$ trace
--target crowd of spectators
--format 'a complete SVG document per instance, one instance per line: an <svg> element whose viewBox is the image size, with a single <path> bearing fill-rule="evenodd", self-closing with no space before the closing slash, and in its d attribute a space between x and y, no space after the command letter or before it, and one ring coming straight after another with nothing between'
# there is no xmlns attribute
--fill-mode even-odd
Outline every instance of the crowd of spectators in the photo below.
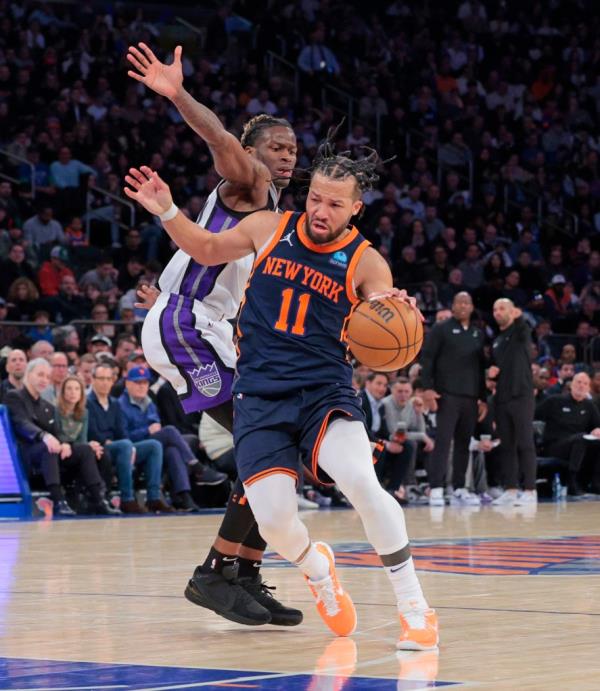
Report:
<svg viewBox="0 0 600 691"><path fill-rule="evenodd" d="M600 10L591 0L538 2L527 8L513 0L430 3L305 0L301 2L241 1L183 15L205 30L204 40L174 29L176 9L87 0L76 4L0 0L0 147L13 158L0 157L0 343L39 358L60 352L89 389L99 353L113 353L115 378L127 375L128 359L122 349L135 341L144 312L134 306L137 285L154 282L174 249L156 220L137 208L134 224L128 207L118 202L124 175L131 165L149 164L167 180L181 209L194 219L217 179L206 144L193 134L172 105L127 76L126 47L143 40L165 61L178 41L182 43L186 89L220 116L226 127L238 135L249 116L263 111L290 119L299 141L298 169L308 169L319 139L349 111L347 98L335 99L340 90L352 96L352 117L338 130L339 147L363 156L363 146L378 146L383 162L378 187L368 194L360 228L390 263L396 283L414 293L430 324L448 312L456 293L467 290L473 297L476 322L490 343L496 330L491 306L501 295L512 299L533 329L537 391L550 381L562 387L573 364L574 373L600 361L595 339L600 328L600 53ZM298 207L305 187L301 174L280 201L283 210ZM272 70L271 50L298 69L297 91L290 71ZM171 466L192 460L171 444ZM390 392L397 397L407 387L403 381ZM61 384L53 378L56 401Z"/></svg>
<svg viewBox="0 0 600 691"><path fill-rule="evenodd" d="M185 416L178 404L173 405L174 392L169 384L151 374L135 336L126 333L118 339L113 352L108 337L98 336L91 339L92 351L80 357L75 351L61 352L45 340L35 342L27 353L17 348L11 349L3 362L5 375L0 386L0 402L8 407L24 468L35 488L49 492L57 515L73 515L77 512L108 514L171 513L177 510L187 512L198 510L196 501L210 505L226 500L229 484L228 473L219 471L199 442L197 416ZM145 500L137 501L136 482L145 490ZM72 486L72 497L65 497L65 486ZM164 501L163 489L168 491L171 502Z"/></svg>

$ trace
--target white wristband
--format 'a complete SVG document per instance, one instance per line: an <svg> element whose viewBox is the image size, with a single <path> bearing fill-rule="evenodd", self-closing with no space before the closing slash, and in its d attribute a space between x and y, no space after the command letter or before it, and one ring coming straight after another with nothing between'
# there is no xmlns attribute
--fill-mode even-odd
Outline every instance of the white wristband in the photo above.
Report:
<svg viewBox="0 0 600 691"><path fill-rule="evenodd" d="M172 202L172 203L168 210L158 216L161 221L164 222L172 220L177 214L179 210L177 206Z"/></svg>

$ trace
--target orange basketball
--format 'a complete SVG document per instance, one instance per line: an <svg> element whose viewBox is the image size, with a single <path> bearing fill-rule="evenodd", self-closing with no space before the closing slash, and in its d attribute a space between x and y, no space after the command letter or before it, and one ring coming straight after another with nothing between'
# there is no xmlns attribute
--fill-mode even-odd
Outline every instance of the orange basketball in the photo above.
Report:
<svg viewBox="0 0 600 691"><path fill-rule="evenodd" d="M382 298L360 303L353 312L348 323L347 336L349 347L355 358L361 363L376 371L391 371L403 368L412 362L420 351L423 340L423 327L418 312L407 304L391 298Z"/></svg>

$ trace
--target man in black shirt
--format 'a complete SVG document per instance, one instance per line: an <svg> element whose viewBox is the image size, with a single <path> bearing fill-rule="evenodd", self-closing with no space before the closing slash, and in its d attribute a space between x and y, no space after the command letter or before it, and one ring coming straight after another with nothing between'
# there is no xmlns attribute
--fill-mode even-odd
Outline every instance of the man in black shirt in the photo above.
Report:
<svg viewBox="0 0 600 691"><path fill-rule="evenodd" d="M466 489L465 480L469 457L469 443L478 418L485 416L487 407L485 401L484 354L483 356L484 336L481 330L470 324L474 305L468 292L458 292L453 300L451 318L434 325L425 342L420 361L422 366L420 377L425 391L423 396L428 409L435 410L437 399L437 429L434 448L430 456L429 479L431 488L430 505L444 505L443 488L451 442L454 441L453 465L453 505L479 505L480 498Z"/></svg>
<svg viewBox="0 0 600 691"><path fill-rule="evenodd" d="M569 461L569 494L576 496L583 494L580 482L580 473L586 456L594 461L592 482L594 492L600 492L600 459L597 454L600 449L600 413L590 397L590 378L584 371L573 376L570 393L560 394L550 396L538 405L535 412L535 418L545 422L543 441L544 451L549 455Z"/></svg>
<svg viewBox="0 0 600 691"><path fill-rule="evenodd" d="M497 382L495 399L497 432L501 442L499 449L502 460L505 492L493 502L497 505L513 505L534 504L538 501L535 490L536 472L536 457L533 436L534 388L530 362L531 356L531 331L522 316L522 311L506 298L501 298L495 301L493 308L494 317L501 331L493 343L492 354L493 366L489 368L488 375ZM518 491L520 474L523 478L524 493Z"/></svg>
<svg viewBox="0 0 600 691"><path fill-rule="evenodd" d="M27 362L27 358L23 350L17 349L13 349L7 356L5 368L8 377L0 383L0 403L4 403L9 391L14 390L19 390L23 388L23 383Z"/></svg>

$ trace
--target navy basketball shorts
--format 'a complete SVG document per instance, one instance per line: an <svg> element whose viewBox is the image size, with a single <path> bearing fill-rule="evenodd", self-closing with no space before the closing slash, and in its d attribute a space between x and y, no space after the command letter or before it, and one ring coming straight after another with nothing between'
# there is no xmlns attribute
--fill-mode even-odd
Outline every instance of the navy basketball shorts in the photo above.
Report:
<svg viewBox="0 0 600 691"><path fill-rule="evenodd" d="M272 474L281 473L289 475L297 481L300 473L300 463L306 466L317 480L325 484L332 484L332 479L318 467L318 456L321 443L330 422L337 417L364 422L364 415L360 401L352 387L335 384L321 386L303 390L284 397L279 396L271 398L237 393L234 397L234 431L235 453L239 477L246 486Z"/></svg>

